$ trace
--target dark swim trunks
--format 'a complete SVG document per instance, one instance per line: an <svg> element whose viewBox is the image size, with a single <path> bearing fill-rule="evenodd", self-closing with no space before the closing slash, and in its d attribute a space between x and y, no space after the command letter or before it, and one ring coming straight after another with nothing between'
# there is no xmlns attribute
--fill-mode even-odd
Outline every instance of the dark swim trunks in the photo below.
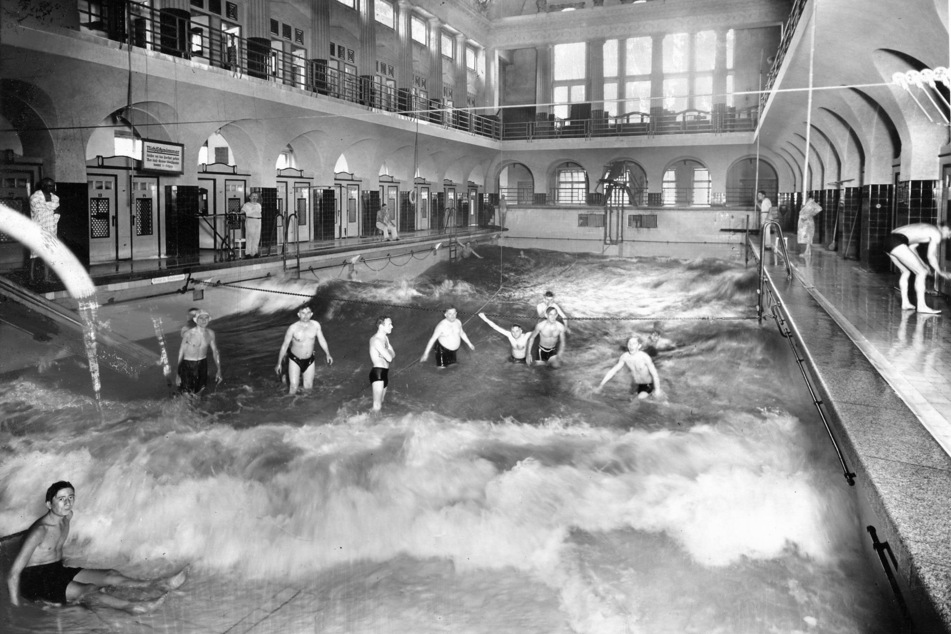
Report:
<svg viewBox="0 0 951 634"><path fill-rule="evenodd" d="M903 245L910 246L909 239L905 235L893 232L888 235L885 240L884 249L886 253L890 253L899 246Z"/></svg>
<svg viewBox="0 0 951 634"><path fill-rule="evenodd" d="M442 368L457 363L456 354L457 350L449 350L443 346L437 341L435 344L435 357L437 366Z"/></svg>
<svg viewBox="0 0 951 634"><path fill-rule="evenodd" d="M647 384L636 384L635 392L638 394L645 392L650 395L654 390L654 383L649 383Z"/></svg>
<svg viewBox="0 0 951 634"><path fill-rule="evenodd" d="M510 363L515 363L517 364L522 363L526 363L526 358L517 358L511 355L510 355L509 359L508 359Z"/></svg>
<svg viewBox="0 0 951 634"><path fill-rule="evenodd" d="M199 360L182 360L179 365L178 370L178 375L181 379L180 392L185 393L198 393L206 387L208 371L207 364L207 359Z"/></svg>
<svg viewBox="0 0 951 634"><path fill-rule="evenodd" d="M300 369L300 373L303 375L309 367L315 360L315 354L312 354L310 357L302 359L295 356L292 352L288 351L286 356L289 360L293 361L297 364Z"/></svg>
<svg viewBox="0 0 951 634"><path fill-rule="evenodd" d="M369 374L369 380L371 384L377 382L382 381L384 384L384 388L388 387L388 368L373 367Z"/></svg>
<svg viewBox="0 0 951 634"><path fill-rule="evenodd" d="M547 362L551 357L557 356L558 352L558 347L550 348L546 348L539 345L537 349L537 354L536 359L540 361Z"/></svg>
<svg viewBox="0 0 951 634"><path fill-rule="evenodd" d="M66 589L69 584L82 569L76 568L64 567L61 560L51 563L23 568L20 577L19 587L21 596L32 601L45 601L62 604L67 604Z"/></svg>

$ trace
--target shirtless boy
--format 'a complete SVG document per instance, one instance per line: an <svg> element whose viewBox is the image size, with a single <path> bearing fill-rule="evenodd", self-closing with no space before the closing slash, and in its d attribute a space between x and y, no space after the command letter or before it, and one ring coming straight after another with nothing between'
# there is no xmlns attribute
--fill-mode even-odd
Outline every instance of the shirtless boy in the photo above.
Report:
<svg viewBox="0 0 951 634"><path fill-rule="evenodd" d="M915 250L918 244L927 244L927 258L934 271L936 286L938 276L951 280L951 275L941 270L938 258L938 249L941 242L951 237L951 228L944 224L937 226L925 223L914 223L897 228L885 239L885 249L890 259L900 271L899 286L901 293L902 310L915 310L922 313L940 313L940 311L927 306L925 301L927 277L930 270ZM917 306L911 304L908 298L908 281L912 272L915 276L915 285Z"/></svg>
<svg viewBox="0 0 951 634"><path fill-rule="evenodd" d="M474 347L468 338L457 318L457 311L455 307L449 307L444 313L444 318L437 325L432 336L428 342L421 358L422 363L426 361L431 350L435 343L436 353L436 363L439 368L445 368L452 364L456 363L456 354L463 340L473 351Z"/></svg>
<svg viewBox="0 0 951 634"><path fill-rule="evenodd" d="M47 513L35 521L26 533L19 552L10 569L7 581L12 604L19 607L21 596L29 600L58 604L82 604L88 607L107 607L135 613L145 613L153 610L163 603L166 593L181 586L186 581L187 569L165 578L150 581L129 578L114 570L71 568L63 566L63 546L68 537L75 498L74 488L69 482L59 481L50 486L46 494ZM111 595L108 590L116 587L154 589L162 593L157 599L134 601Z"/></svg>
<svg viewBox="0 0 951 634"><path fill-rule="evenodd" d="M561 357L564 353L566 348L566 336L567 327L557 320L559 315L557 308L552 306L547 309L545 320L539 322L533 330L527 342L527 347L530 351L537 336L539 343L536 355L529 354L526 362L530 367L533 363L546 364L557 368L561 362Z"/></svg>
<svg viewBox="0 0 951 634"><path fill-rule="evenodd" d="M275 371L278 375L282 374L285 362L287 359L287 374L289 386L289 395L295 395L303 377L303 389L308 390L312 388L315 371L315 342L319 344L325 355L327 365L332 365L333 359L331 355L320 325L317 321L312 320L313 312L309 306L305 305L298 310L299 321L291 325L288 329L279 352L278 362Z"/></svg>
<svg viewBox="0 0 951 634"><path fill-rule="evenodd" d="M521 363L526 361L527 353L527 344L530 333L525 333L520 325L514 323L511 327L511 331L507 331L496 324L483 313L479 313L479 317L494 330L508 339L511 347L510 362L517 363Z"/></svg>
<svg viewBox="0 0 951 634"><path fill-rule="evenodd" d="M178 358L177 382L182 393L199 393L206 387L208 374L207 361L207 354L210 347L213 354L216 366L216 383L220 383L222 379L220 356L214 331L207 327L211 317L206 311L200 310L195 318L196 326L184 332Z"/></svg>
<svg viewBox="0 0 951 634"><path fill-rule="evenodd" d="M639 337L633 335L627 342L628 351L623 353L616 364L607 373L594 392L599 392L603 387L625 364L632 373L638 399L645 399L653 395L660 397L663 395L660 386L659 376L649 355L641 349L641 342Z"/></svg>
<svg viewBox="0 0 951 634"><path fill-rule="evenodd" d="M388 335L392 332L393 326L391 318L384 316L377 318L377 332L369 339L369 350L372 366L369 376L373 395L373 411L377 412L381 410L388 383L388 370L395 357L395 353L388 339Z"/></svg>
<svg viewBox="0 0 951 634"><path fill-rule="evenodd" d="M565 313L555 301L554 298L554 293L551 291L546 291L543 297L543 300L536 305L536 314L539 319L546 319L549 308L553 308L557 311L557 315L565 326L566 332L569 332L568 327L568 319Z"/></svg>

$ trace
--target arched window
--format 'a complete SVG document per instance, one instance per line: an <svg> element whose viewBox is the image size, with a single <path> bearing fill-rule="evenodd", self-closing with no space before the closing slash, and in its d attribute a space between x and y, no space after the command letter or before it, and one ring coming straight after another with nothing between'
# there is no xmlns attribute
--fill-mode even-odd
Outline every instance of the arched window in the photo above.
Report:
<svg viewBox="0 0 951 634"><path fill-rule="evenodd" d="M297 168L296 163L296 159L294 155L294 150L289 144L278 156L276 163L276 169L281 170L287 168Z"/></svg>
<svg viewBox="0 0 951 634"><path fill-rule="evenodd" d="M588 189L586 171L577 163L568 162L561 164L556 170L554 203L559 204L585 204Z"/></svg>
<svg viewBox="0 0 951 634"><path fill-rule="evenodd" d="M609 195L607 203L613 207L628 206L638 206L646 203L647 178L644 170L636 163L625 161L617 161L607 165L602 181L606 182L604 192ZM607 184L608 180L612 185Z"/></svg>
<svg viewBox="0 0 951 634"><path fill-rule="evenodd" d="M712 183L708 168L697 161L687 159L678 162L665 170L662 182L662 202L664 206L686 205L697 206L710 206Z"/></svg>

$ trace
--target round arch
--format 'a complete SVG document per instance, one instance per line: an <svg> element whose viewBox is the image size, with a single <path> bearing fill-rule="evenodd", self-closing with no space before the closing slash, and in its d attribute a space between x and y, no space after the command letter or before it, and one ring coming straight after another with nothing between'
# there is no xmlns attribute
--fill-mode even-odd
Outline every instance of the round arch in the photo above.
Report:
<svg viewBox="0 0 951 634"><path fill-rule="evenodd" d="M626 158L619 158L606 165L599 186L603 186L603 190L609 204L616 205L638 206L646 204L647 200L648 182L646 170L637 162Z"/></svg>
<svg viewBox="0 0 951 634"><path fill-rule="evenodd" d="M731 207L742 206L753 206L755 202L755 195L757 190L764 190L772 200L777 200L779 186L777 170L770 162L760 157L757 163L756 155L749 155L737 159L728 167L726 182L726 205Z"/></svg>
<svg viewBox="0 0 951 634"><path fill-rule="evenodd" d="M510 162L500 167L498 177L498 190L500 197L504 197L509 204L531 204L534 199L534 178L530 169L522 163L516 162Z"/></svg>
<svg viewBox="0 0 951 634"><path fill-rule="evenodd" d="M711 204L711 197L712 185L709 169L701 160L693 157L680 157L668 163L663 172L662 185L662 205L667 206L706 206Z"/></svg>

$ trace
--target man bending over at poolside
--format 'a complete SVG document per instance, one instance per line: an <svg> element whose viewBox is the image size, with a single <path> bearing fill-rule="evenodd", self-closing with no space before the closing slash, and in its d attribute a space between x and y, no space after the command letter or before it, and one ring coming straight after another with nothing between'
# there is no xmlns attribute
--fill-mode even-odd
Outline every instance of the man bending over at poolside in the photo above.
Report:
<svg viewBox="0 0 951 634"><path fill-rule="evenodd" d="M511 353L508 361L515 363L522 363L526 361L527 353L527 342L530 335L524 332L521 326L517 324L511 325L511 331L507 331L496 324L483 313L479 312L478 316L494 330L508 339L511 347Z"/></svg>
<svg viewBox="0 0 951 634"><path fill-rule="evenodd" d="M649 355L641 349L641 342L639 337L633 335L627 342L628 351L623 353L616 364L607 373L594 392L599 392L603 387L625 364L632 373L638 399L645 399L653 395L659 397L663 396L657 371Z"/></svg>
<svg viewBox="0 0 951 634"><path fill-rule="evenodd" d="M914 223L897 228L886 238L884 247L890 259L900 271L899 287L901 294L902 310L916 310L922 313L940 313L940 311L927 306L925 301L927 277L930 270L915 250L916 245L927 244L927 258L934 271L936 287L938 276L951 280L951 275L941 270L938 259L938 248L941 242L951 236L951 230L944 222L939 226L923 223ZM915 283L917 307L911 304L908 298L908 279L913 272L915 276Z"/></svg>
<svg viewBox="0 0 951 634"><path fill-rule="evenodd" d="M431 350L435 343L436 353L436 363L439 368L444 368L456 363L456 354L463 340L469 346L470 350L474 350L474 346L470 341L463 329L462 325L457 318L457 311L455 307L449 307L444 313L445 318L438 323L429 341L421 358L422 363L426 361Z"/></svg>
<svg viewBox="0 0 951 634"><path fill-rule="evenodd" d="M184 331L178 357L178 363L177 382L182 393L193 393L197 394L205 389L207 382L207 354L210 347L214 357L216 366L216 383L222 382L220 359L214 331L207 327L211 317L205 310L200 310L195 318L196 327Z"/></svg>
<svg viewBox="0 0 951 634"><path fill-rule="evenodd" d="M533 363L545 364L555 367L559 366L566 348L566 335L567 327L558 320L559 313L555 306L547 308L546 319L536 325L527 342L527 347L530 352L536 336L539 343L536 354L529 352L527 363L530 367Z"/></svg>
<svg viewBox="0 0 951 634"><path fill-rule="evenodd" d="M155 580L138 580L127 577L114 570L71 568L63 566L63 546L68 537L75 494L74 488L69 482L59 481L50 486L46 494L46 505L49 511L34 522L25 535L20 550L9 571L8 586L12 604L19 607L21 596L29 600L58 604L82 604L88 607L106 607L123 610L134 614L150 612L162 604L167 592L183 585L187 575L187 568L171 576ZM108 593L114 587L135 588L150 588L162 593L157 598L139 601L127 600Z"/></svg>
<svg viewBox="0 0 951 634"><path fill-rule="evenodd" d="M394 330L391 318L386 316L382 316L377 319L377 331L371 338L369 342L369 350L372 366L369 376L373 395L373 411L380 412L388 385L388 370L395 357L395 353L387 337Z"/></svg>
<svg viewBox="0 0 951 634"><path fill-rule="evenodd" d="M302 305L298 311L299 321L291 325L288 329L279 352L278 363L274 371L280 376L284 370L285 362L289 388L289 395L295 395L303 377L303 389L308 390L312 388L315 371L315 342L319 344L325 355L327 365L333 365L333 359L329 352L328 346L319 323L312 320L313 310L307 305Z"/></svg>

